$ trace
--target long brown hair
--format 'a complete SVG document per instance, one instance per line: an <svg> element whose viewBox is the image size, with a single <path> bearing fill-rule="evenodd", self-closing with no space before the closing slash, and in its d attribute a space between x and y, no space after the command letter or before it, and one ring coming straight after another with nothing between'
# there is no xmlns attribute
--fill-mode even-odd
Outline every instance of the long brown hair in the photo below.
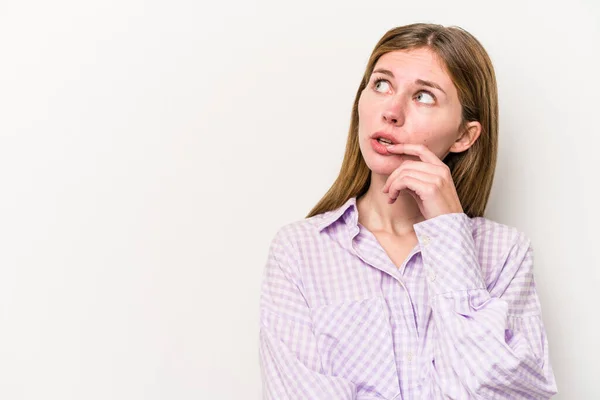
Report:
<svg viewBox="0 0 600 400"><path fill-rule="evenodd" d="M359 197L366 193L370 184L370 171L363 158L359 147L358 128L358 103L362 92L367 85L373 70L379 58L386 53L397 50L410 50L420 48L427 48L434 52L443 63L450 77L457 89L459 100L462 106L462 121L459 129L464 129L469 121L479 121L482 128L480 136L470 148L460 153L451 153L443 160L451 170L454 183L464 212L470 217L483 216L490 195L495 169L497 155L498 115L497 87L494 70L489 56L478 40L464 29L455 26L447 27L436 24L416 23L391 29L377 43L371 55L361 82L356 94L352 110L350 126L343 160L338 177L324 196L309 213L306 218L339 208L351 197Z"/></svg>

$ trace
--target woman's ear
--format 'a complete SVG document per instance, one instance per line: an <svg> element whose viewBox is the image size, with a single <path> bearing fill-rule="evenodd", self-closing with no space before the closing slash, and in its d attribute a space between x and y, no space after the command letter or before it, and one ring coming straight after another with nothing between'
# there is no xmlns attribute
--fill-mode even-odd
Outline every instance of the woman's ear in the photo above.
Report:
<svg viewBox="0 0 600 400"><path fill-rule="evenodd" d="M463 152L470 148L475 142L479 137L481 133L481 124L477 121L472 121L467 123L463 130L462 134L459 136L449 150L451 152L458 153Z"/></svg>

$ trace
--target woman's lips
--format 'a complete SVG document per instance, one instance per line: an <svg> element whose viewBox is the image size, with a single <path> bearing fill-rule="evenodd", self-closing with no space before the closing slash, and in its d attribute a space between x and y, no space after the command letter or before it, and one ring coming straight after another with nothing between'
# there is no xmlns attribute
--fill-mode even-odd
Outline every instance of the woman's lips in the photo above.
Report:
<svg viewBox="0 0 600 400"><path fill-rule="evenodd" d="M384 144L380 143L377 139L373 138L369 140L371 144L373 149L378 153L382 155L393 155L387 149L387 148Z"/></svg>

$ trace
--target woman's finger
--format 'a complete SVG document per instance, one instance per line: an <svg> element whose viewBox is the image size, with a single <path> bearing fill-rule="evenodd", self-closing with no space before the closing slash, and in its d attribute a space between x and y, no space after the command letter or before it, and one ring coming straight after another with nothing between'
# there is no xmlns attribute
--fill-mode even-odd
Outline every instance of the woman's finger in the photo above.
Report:
<svg viewBox="0 0 600 400"><path fill-rule="evenodd" d="M436 165L445 165L442 160L438 159L440 158L428 148L424 145L420 144L412 144L404 143L402 144L397 144L386 146L388 152L395 154L408 154L418 156L420 157L422 161L430 163Z"/></svg>
<svg viewBox="0 0 600 400"><path fill-rule="evenodd" d="M436 175L443 179L447 178L446 173L447 172L444 167L425 162L419 161L409 160L405 160L400 166L389 175L383 188L383 192L387 193L390 184L404 172L402 171L411 170L419 171L433 175Z"/></svg>
<svg viewBox="0 0 600 400"><path fill-rule="evenodd" d="M426 195L431 192L436 185L436 183L430 181L435 181L435 176L417 171L416 171L411 175L405 175L395 180L390 186L389 191L390 203L393 203L399 195L400 191L407 189L411 190L417 194L422 201Z"/></svg>

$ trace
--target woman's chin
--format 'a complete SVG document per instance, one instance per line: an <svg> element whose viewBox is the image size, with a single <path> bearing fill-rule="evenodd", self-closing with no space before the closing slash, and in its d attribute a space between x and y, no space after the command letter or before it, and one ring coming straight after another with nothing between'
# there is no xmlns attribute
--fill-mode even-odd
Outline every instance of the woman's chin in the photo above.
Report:
<svg viewBox="0 0 600 400"><path fill-rule="evenodd" d="M376 165L372 165L368 168L372 171L371 172L375 174L388 176L398 168L398 166L386 165L382 165L378 164Z"/></svg>

